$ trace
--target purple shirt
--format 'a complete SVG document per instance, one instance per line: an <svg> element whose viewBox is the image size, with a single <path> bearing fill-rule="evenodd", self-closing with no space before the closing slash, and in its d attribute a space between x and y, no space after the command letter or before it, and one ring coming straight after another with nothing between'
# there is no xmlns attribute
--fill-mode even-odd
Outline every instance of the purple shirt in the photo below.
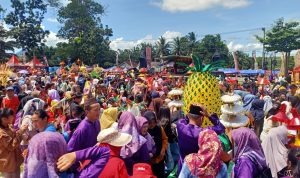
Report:
<svg viewBox="0 0 300 178"><path fill-rule="evenodd" d="M132 175L133 169L134 164L139 163L150 163L150 159L148 150L146 142L137 152L132 155L132 157L123 159L125 163L127 170L128 174L131 175Z"/></svg>
<svg viewBox="0 0 300 178"><path fill-rule="evenodd" d="M252 161L246 157L240 157L236 162L236 164L234 166L234 178L240 178L238 177L249 178L254 178L256 174L257 176L258 170Z"/></svg>
<svg viewBox="0 0 300 178"><path fill-rule="evenodd" d="M60 156L66 153L67 149L66 143L62 135L56 132L45 131L37 134L29 141L28 152L27 156L25 160L24 171L24 178L39 177L46 177L44 178L51 177L59 177L56 167L56 162Z"/></svg>
<svg viewBox="0 0 300 178"><path fill-rule="evenodd" d="M96 120L94 123L87 120L87 118L83 119L76 129L73 134L69 142L68 143L68 152L71 152L84 149L90 147L94 146L97 142L97 136L100 131L100 124L99 120Z"/></svg>
<svg viewBox="0 0 300 178"><path fill-rule="evenodd" d="M110 156L110 149L106 147L100 147L96 145L92 147L78 151L75 152L76 156L76 162L81 161L87 160L91 160L91 162L82 170L77 174L76 173L75 177L79 177L86 178L86 177L91 178L98 178L98 177L104 168Z"/></svg>
<svg viewBox="0 0 300 178"><path fill-rule="evenodd" d="M178 169L178 173L180 172L182 163L186 155L193 153L197 153L199 149L198 142L199 133L203 130L203 128L198 126L189 124L189 121L187 117L182 119L181 119L177 122L178 142L180 154L180 157ZM206 128L211 129L215 131L218 135L223 133L225 132L225 128L221 122L219 120L216 114L214 114L209 117L210 121L215 125Z"/></svg>

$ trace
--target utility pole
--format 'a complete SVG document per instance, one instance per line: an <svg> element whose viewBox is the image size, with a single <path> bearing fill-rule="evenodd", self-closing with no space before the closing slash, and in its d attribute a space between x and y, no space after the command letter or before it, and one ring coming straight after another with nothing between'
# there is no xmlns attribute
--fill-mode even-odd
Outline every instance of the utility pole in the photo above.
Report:
<svg viewBox="0 0 300 178"><path fill-rule="evenodd" d="M262 68L264 71L265 65L265 28L264 27L262 28L264 41L263 43L263 47L262 58L263 56L262 63Z"/></svg>

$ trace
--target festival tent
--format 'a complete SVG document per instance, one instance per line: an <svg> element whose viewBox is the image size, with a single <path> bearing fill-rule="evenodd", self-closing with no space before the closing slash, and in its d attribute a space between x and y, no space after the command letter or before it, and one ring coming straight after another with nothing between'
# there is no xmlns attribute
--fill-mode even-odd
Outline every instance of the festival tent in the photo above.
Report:
<svg viewBox="0 0 300 178"><path fill-rule="evenodd" d="M9 60L9 61L5 63L10 67L21 66L22 64L19 60L16 55L13 55Z"/></svg>
<svg viewBox="0 0 300 178"><path fill-rule="evenodd" d="M242 75L254 75L263 74L266 72L263 70L241 70L238 72Z"/></svg>
<svg viewBox="0 0 300 178"><path fill-rule="evenodd" d="M35 56L34 57L30 62L29 62L25 64L27 66L32 67L36 66L34 67L47 67L45 65L41 63L39 59Z"/></svg>
<svg viewBox="0 0 300 178"><path fill-rule="evenodd" d="M239 71L233 68L224 68L222 69L218 69L218 71L223 72L226 74L238 74L239 72Z"/></svg>

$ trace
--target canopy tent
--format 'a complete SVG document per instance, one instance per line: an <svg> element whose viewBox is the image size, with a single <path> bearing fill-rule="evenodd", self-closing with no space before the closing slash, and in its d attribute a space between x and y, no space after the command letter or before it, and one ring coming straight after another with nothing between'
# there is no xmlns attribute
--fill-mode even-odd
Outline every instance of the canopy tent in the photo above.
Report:
<svg viewBox="0 0 300 178"><path fill-rule="evenodd" d="M238 72L242 75L254 75L263 74L266 72L263 70L241 70Z"/></svg>
<svg viewBox="0 0 300 178"><path fill-rule="evenodd" d="M33 67L47 67L45 65L41 63L39 59L35 56L34 57L30 62L29 62L25 64L26 66Z"/></svg>
<svg viewBox="0 0 300 178"><path fill-rule="evenodd" d="M218 71L223 72L226 74L237 74L240 72L238 70L231 68L224 68L222 69L218 69Z"/></svg>
<svg viewBox="0 0 300 178"><path fill-rule="evenodd" d="M14 55L9 59L8 63L7 61L6 63L9 67L22 66L22 64L19 60L16 55Z"/></svg>

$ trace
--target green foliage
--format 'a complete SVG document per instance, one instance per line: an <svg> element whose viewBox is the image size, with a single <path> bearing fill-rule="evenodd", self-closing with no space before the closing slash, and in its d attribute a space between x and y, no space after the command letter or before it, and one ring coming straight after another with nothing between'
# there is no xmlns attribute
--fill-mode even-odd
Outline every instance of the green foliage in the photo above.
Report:
<svg viewBox="0 0 300 178"><path fill-rule="evenodd" d="M212 59L215 53L217 52L219 53L221 58L227 62L229 62L228 54L229 52L228 48L224 41L221 40L221 36L219 35L207 35L198 43L197 47L194 52L195 54L196 55L201 57L202 58L203 58L204 63L207 64L212 62Z"/></svg>
<svg viewBox="0 0 300 178"><path fill-rule="evenodd" d="M109 39L112 35L112 29L108 28L108 26L103 27L101 21L101 17L104 13L104 9L101 4L92 0L79 1L77 0L72 0L68 5L59 9L58 16L58 21L63 25L59 31L58 36L69 40L69 44L64 46L66 46L68 52L72 48L76 49L72 54L72 58L79 58L86 64L90 65L94 64L98 64L102 65L106 57L104 54L111 54L109 46Z"/></svg>
<svg viewBox="0 0 300 178"><path fill-rule="evenodd" d="M257 36L256 37L261 43L265 44L266 51L284 52L288 53L292 51L300 48L300 29L299 22L292 21L290 22L284 22L284 18L279 18L281 19L276 20L271 29L266 32L266 38L261 37Z"/></svg>
<svg viewBox="0 0 300 178"><path fill-rule="evenodd" d="M157 56L161 57L164 56L170 55L170 44L171 43L167 42L166 38L165 38L161 36L156 43L157 52Z"/></svg>
<svg viewBox="0 0 300 178"><path fill-rule="evenodd" d="M253 58L249 56L250 55L241 51L237 51L238 61L239 66L238 66L240 70L254 69L254 60ZM234 60L233 55L234 54L230 53L228 55L229 60L228 60L229 62L227 66L225 66L229 68L233 68L235 67L234 64Z"/></svg>
<svg viewBox="0 0 300 178"><path fill-rule="evenodd" d="M176 37L176 39L175 37L171 43L172 50L172 54L177 55L181 55L185 56L188 55L189 46L189 42L187 37Z"/></svg>
<svg viewBox="0 0 300 178"><path fill-rule="evenodd" d="M46 13L47 9L47 4L41 0L33 0L35 1L29 0L25 1L17 0L11 0L11 6L13 10L6 15L5 20L6 23L11 26L9 33L16 41L19 47L30 51L37 47L42 46L45 41L42 40L49 34L49 30L44 30L41 25L44 18L44 14Z"/></svg>
<svg viewBox="0 0 300 178"><path fill-rule="evenodd" d="M291 50L296 50L300 48L300 29L299 22L294 21L288 22L284 22L284 18L279 18L281 19L276 20L271 29L266 32L266 38L261 37L257 36L256 37L261 43L265 44L266 50L269 51L280 52L284 53L285 58L283 59L283 63L282 63L284 71L286 77L288 74L288 68L291 66L287 66L291 63L289 62L290 54Z"/></svg>
<svg viewBox="0 0 300 178"><path fill-rule="evenodd" d="M12 40L8 40L9 36L7 30L5 30L3 26L0 23L0 56L1 62L5 62L7 60L4 60L8 58L12 55L6 51L14 51L14 47L16 47L16 42Z"/></svg>

